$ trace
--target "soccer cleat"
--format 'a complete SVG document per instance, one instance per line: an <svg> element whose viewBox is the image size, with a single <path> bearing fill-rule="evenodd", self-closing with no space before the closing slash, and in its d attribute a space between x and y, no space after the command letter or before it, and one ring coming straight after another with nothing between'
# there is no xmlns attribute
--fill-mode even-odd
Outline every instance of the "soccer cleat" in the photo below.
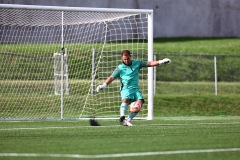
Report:
<svg viewBox="0 0 240 160"><path fill-rule="evenodd" d="M123 125L124 119L125 121L125 116L121 116L119 119L120 124Z"/></svg>
<svg viewBox="0 0 240 160"><path fill-rule="evenodd" d="M100 126L100 125L97 120L96 120L93 118L92 117L89 121L91 126Z"/></svg>
<svg viewBox="0 0 240 160"><path fill-rule="evenodd" d="M125 120L124 121L123 126L133 126L129 121Z"/></svg>

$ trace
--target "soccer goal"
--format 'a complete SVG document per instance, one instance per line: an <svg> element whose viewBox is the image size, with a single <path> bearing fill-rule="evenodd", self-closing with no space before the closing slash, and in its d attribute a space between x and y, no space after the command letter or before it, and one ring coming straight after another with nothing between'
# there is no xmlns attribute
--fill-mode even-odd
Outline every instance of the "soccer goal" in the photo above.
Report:
<svg viewBox="0 0 240 160"><path fill-rule="evenodd" d="M22 5L0 4L0 96L0 120L21 119L69 119L88 118L93 116L99 118L118 118L121 101L119 90L119 80L115 80L110 86L100 93L96 93L95 89L97 85L102 84L107 77L111 75L116 66L121 63L121 51L128 48L133 54L133 59L153 60L153 10L94 8L62 7L50 6L40 6ZM153 117L153 68L145 68L141 70L139 84L142 92L145 98L145 103L138 117L151 120Z"/></svg>

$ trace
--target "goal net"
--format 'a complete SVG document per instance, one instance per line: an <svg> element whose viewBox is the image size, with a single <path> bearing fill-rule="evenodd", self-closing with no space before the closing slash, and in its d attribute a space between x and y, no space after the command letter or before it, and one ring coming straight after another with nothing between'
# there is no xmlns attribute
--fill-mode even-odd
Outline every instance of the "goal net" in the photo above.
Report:
<svg viewBox="0 0 240 160"><path fill-rule="evenodd" d="M119 80L116 80L100 93L95 93L96 86L103 83L107 77L111 75L117 65L121 64L121 51L128 48L133 54L132 59L152 60L152 10L101 9L93 8L60 7L13 5L0 4L0 96L0 119L4 120L11 119L69 119L88 118L93 116L99 118L118 118L121 101L119 90L120 87ZM143 68L140 72L139 85L145 99L145 103L137 118L152 118L152 110L153 98L149 97L152 93L152 88L151 84L153 71L148 68Z"/></svg>

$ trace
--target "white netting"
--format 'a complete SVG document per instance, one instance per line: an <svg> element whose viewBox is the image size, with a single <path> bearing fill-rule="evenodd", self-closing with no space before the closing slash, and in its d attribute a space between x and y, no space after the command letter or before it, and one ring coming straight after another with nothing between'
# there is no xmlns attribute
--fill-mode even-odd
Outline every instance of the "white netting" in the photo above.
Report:
<svg viewBox="0 0 240 160"><path fill-rule="evenodd" d="M147 27L148 25L147 14L127 13L119 13L55 11L40 10L8 9L0 8L0 71L1 75L0 80L0 119L31 119L60 118L61 104L61 73L61 63L60 59L62 52L62 29L63 27L64 47L65 54L64 63L64 118L74 118L95 116L100 117L119 117L119 107L121 103L119 92L119 80L114 81L109 87L97 95L95 89L96 85L101 84L113 71L117 65L121 63L121 51L128 48L133 54L133 59L142 59L147 60ZM141 69L140 80L140 87L147 103L147 68ZM138 116L146 117L147 112L146 108L147 104Z"/></svg>
<svg viewBox="0 0 240 160"><path fill-rule="evenodd" d="M35 26L53 26L62 25L62 11L58 11L36 10L32 10L12 9L1 9L0 12L0 24L7 25L11 25L30 26L28 25ZM64 24L68 25L83 24L88 23L105 22L120 19L131 16L137 15L139 14L133 13L108 13L86 12L66 12L65 10L64 15ZM39 15L45 15L40 17Z"/></svg>

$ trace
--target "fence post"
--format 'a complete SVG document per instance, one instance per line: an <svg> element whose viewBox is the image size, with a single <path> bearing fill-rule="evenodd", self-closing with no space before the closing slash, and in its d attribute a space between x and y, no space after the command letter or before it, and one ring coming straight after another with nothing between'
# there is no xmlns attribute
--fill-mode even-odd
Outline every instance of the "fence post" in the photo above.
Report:
<svg viewBox="0 0 240 160"><path fill-rule="evenodd" d="M218 93L218 89L217 82L218 84L217 79L217 58L215 54L214 56L214 65L215 79L215 95L219 94Z"/></svg>

